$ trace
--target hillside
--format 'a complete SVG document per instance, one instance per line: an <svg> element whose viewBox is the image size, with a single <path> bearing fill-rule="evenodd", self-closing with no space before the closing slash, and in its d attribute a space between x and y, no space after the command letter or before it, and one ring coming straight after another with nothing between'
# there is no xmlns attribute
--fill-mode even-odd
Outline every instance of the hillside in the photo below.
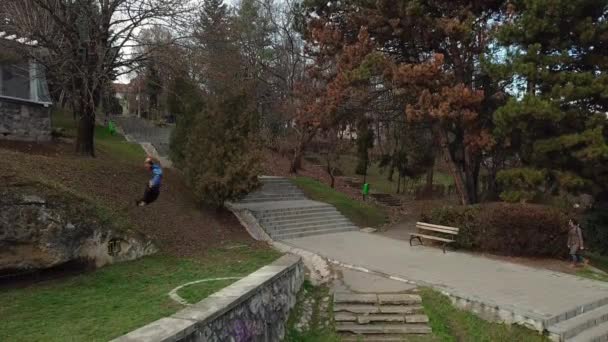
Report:
<svg viewBox="0 0 608 342"><path fill-rule="evenodd" d="M176 256L204 256L206 249L227 244L254 243L230 212L198 208L177 171L169 169L165 170L164 184L159 201L148 207L140 208L135 206L135 200L141 196L148 177L143 167L143 159L145 155L136 145L130 146L115 137L110 137L106 141L98 141L98 156L94 158L82 158L72 155L72 146L69 140L46 145L0 142L0 179L4 182L33 181L61 187L109 208L112 215L121 220L126 220L136 228L156 241L161 250Z"/></svg>

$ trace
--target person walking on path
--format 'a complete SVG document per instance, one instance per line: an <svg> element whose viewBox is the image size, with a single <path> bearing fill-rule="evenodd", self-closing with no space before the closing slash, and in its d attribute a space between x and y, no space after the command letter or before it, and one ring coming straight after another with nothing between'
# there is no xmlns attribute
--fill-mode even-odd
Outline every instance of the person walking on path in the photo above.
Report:
<svg viewBox="0 0 608 342"><path fill-rule="evenodd" d="M583 258L581 254L584 249L584 243L581 228L576 219L570 219L568 224L569 228L568 235L568 240L567 244L572 263L571 266L574 267L585 264L587 262Z"/></svg>
<svg viewBox="0 0 608 342"><path fill-rule="evenodd" d="M160 188L162 180L163 172L161 166L159 162L155 162L152 157L149 156L145 159L144 166L152 175L152 177L149 181L147 185L142 199L136 202L138 206L144 206L153 203L158 197L160 193Z"/></svg>

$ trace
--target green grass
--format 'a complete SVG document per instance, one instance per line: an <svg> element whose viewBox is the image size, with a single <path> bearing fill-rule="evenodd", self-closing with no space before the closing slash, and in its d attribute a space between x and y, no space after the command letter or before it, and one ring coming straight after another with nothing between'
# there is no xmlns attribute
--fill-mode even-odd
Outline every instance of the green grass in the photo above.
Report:
<svg viewBox="0 0 608 342"><path fill-rule="evenodd" d="M95 142L96 152L100 152L112 155L117 160L128 162L137 162L141 163L145 155L144 151L139 144L127 142L123 136L119 134L112 135L106 127L97 125L95 128ZM66 137L75 138L77 134L77 124L71 112L64 110L55 110L52 115L52 124L54 129L63 128L63 133Z"/></svg>
<svg viewBox="0 0 608 342"><path fill-rule="evenodd" d="M590 252L586 252L584 255L585 258L589 259L590 263L595 267L605 272L608 272L608 256L604 256L599 254Z"/></svg>
<svg viewBox="0 0 608 342"><path fill-rule="evenodd" d="M382 170L377 163L371 163L368 169L366 180L370 185L371 192L395 194L397 187L397 183L396 173L393 182L387 180L388 170ZM345 177L356 177L363 181L363 176L356 174L355 171L357 163L357 156L346 154L341 156L337 163L338 167ZM453 180L450 175L442 172L436 171L434 175L434 184L440 184L447 186L453 184ZM322 163L322 157L315 154L307 154L306 158L315 163ZM426 184L424 176L417 180L409 179L408 181L418 185Z"/></svg>
<svg viewBox="0 0 608 342"><path fill-rule="evenodd" d="M587 252L583 257L587 258L592 266L604 272L608 272L608 256L604 256L591 252ZM604 281L608 281L608 275L594 271L586 267L577 271L576 274L579 276L595 280Z"/></svg>
<svg viewBox="0 0 608 342"><path fill-rule="evenodd" d="M215 292L219 289L226 287L238 280L221 280L205 282L190 285L184 287L177 291L178 295L189 303L194 304L198 302L207 297Z"/></svg>
<svg viewBox="0 0 608 342"><path fill-rule="evenodd" d="M320 303L324 298L329 296L329 289L325 287L316 287L311 285L309 281L305 281L302 289L298 295L298 302L291 312L287 323L285 341L288 342L340 342L340 337L336 334L333 319L333 311L332 302L330 301L326 311L323 316L331 318L329 324L323 326ZM296 326L303 312L303 302L306 300L311 300L314 302L312 316L308 330L304 331L297 331Z"/></svg>
<svg viewBox="0 0 608 342"><path fill-rule="evenodd" d="M524 341L528 342L543 341L549 341L549 339L532 330L520 326L492 323L483 320L472 313L457 309L451 303L448 297L430 289L424 288L421 292L423 300L423 305L426 313L429 317L434 336L428 338L431 341L462 341L499 342Z"/></svg>
<svg viewBox="0 0 608 342"><path fill-rule="evenodd" d="M278 253L264 249L243 248L238 250L212 250L204 261L183 259L160 255L147 257L134 261L108 266L93 272L77 276L64 280L40 284L21 289L3 290L0 297L0 341L107 341L155 320L173 314L182 307L170 299L167 294L171 289L188 282L211 277L245 276L278 257ZM214 282L204 289L190 288L189 298L201 299L224 286L223 282Z"/></svg>
<svg viewBox="0 0 608 342"><path fill-rule="evenodd" d="M344 215L357 225L361 227L377 227L383 225L386 221L387 214L383 208L379 206L351 199L346 195L331 188L323 183L307 177L296 177L295 182L305 193L311 199L332 204Z"/></svg>

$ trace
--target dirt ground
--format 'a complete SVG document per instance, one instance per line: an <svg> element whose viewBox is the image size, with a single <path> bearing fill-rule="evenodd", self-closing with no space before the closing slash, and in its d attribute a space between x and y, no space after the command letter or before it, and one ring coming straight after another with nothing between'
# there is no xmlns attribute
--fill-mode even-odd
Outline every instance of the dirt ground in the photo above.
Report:
<svg viewBox="0 0 608 342"><path fill-rule="evenodd" d="M73 146L69 140L44 144L21 143L0 141L0 187L5 182L34 181L59 185L69 191L73 191L124 215L137 229L154 239L163 251L176 256L201 257L210 248L242 244L257 244L247 233L231 213L197 206L186 184L175 170L166 168L159 200L148 207L136 207L135 202L142 194L149 177L142 164L117 160L106 154L98 153L96 158L79 157L73 154Z"/></svg>

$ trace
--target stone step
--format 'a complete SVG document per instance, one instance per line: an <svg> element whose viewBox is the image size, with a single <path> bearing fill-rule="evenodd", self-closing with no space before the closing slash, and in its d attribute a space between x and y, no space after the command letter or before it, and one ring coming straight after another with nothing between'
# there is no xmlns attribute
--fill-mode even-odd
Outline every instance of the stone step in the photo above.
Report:
<svg viewBox="0 0 608 342"><path fill-rule="evenodd" d="M350 332L356 334L427 334L431 333L431 329L429 326L422 324L375 324L361 325L353 323L336 323L336 332Z"/></svg>
<svg viewBox="0 0 608 342"><path fill-rule="evenodd" d="M251 192L252 194L255 193L265 192L276 193L295 192L299 193L303 193L303 191L298 188L294 186L269 186L265 185Z"/></svg>
<svg viewBox="0 0 608 342"><path fill-rule="evenodd" d="M304 227L286 228L282 228L264 229L271 235L284 235L289 234L304 233L322 230L328 230L351 229L357 229L352 224L347 222L347 223L334 224L330 224L314 226Z"/></svg>
<svg viewBox="0 0 608 342"><path fill-rule="evenodd" d="M253 194L248 194L247 196L243 197L244 199L251 198L281 198L278 200L301 200L306 199L305 195L301 193L288 193L284 194L280 193L255 193Z"/></svg>
<svg viewBox="0 0 608 342"><path fill-rule="evenodd" d="M378 304L378 294L358 294L350 293L338 292L334 294L334 304L345 304L347 303L352 304Z"/></svg>
<svg viewBox="0 0 608 342"><path fill-rule="evenodd" d="M273 214L263 215L259 215L256 212L256 217L258 217L261 222L266 222L282 220L300 219L304 219L320 217L338 215L342 216L343 215L334 208L327 208L317 211L308 212L300 213L291 213L279 214L271 215Z"/></svg>
<svg viewBox="0 0 608 342"><path fill-rule="evenodd" d="M584 331L608 321L608 306L602 306L595 309L578 315L549 327L547 329L552 338L561 341L571 338Z"/></svg>
<svg viewBox="0 0 608 342"><path fill-rule="evenodd" d="M262 186L278 186L276 187L285 186L295 186L293 187L297 186L290 181L288 180L278 180L276 181L262 181Z"/></svg>
<svg viewBox="0 0 608 342"><path fill-rule="evenodd" d="M355 231L359 229L353 226L351 227L336 228L328 229L321 229L317 230L305 231L294 233L282 234L284 233L271 234L271 237L276 240L284 240L304 237L308 236L328 234L344 232L351 231Z"/></svg>
<svg viewBox="0 0 608 342"><path fill-rule="evenodd" d="M381 314L379 313L388 314L413 314L422 312L423 308L421 305L382 305L360 304L335 304L333 308L335 313L342 312L348 313L363 314Z"/></svg>
<svg viewBox="0 0 608 342"><path fill-rule="evenodd" d="M295 220L289 223L277 224L262 224L263 227L269 229L267 230L285 231L303 229L314 229L331 226L334 227L348 225L352 226L353 225L348 219L344 218L340 218L328 220L328 219L312 221L308 222L300 222Z"/></svg>
<svg viewBox="0 0 608 342"><path fill-rule="evenodd" d="M294 216L280 217L277 218L273 217L268 217L258 221L264 225L289 224L295 222L312 222L322 220L326 220L343 219L345 218L341 213L337 212L324 213L320 214L307 214Z"/></svg>
<svg viewBox="0 0 608 342"><path fill-rule="evenodd" d="M575 336L566 340L566 342L604 342L608 341L608 322L605 322L586 330Z"/></svg>
<svg viewBox="0 0 608 342"><path fill-rule="evenodd" d="M243 198L254 197L278 197L276 196L284 197L301 196L305 196L304 193L295 191L283 191L279 192L279 191L275 192L265 191L256 191L251 193L250 193L246 196Z"/></svg>
<svg viewBox="0 0 608 342"><path fill-rule="evenodd" d="M247 196L240 200L241 203L254 202L276 202L281 201L298 200L302 200L307 198L303 195L263 195L257 196Z"/></svg>
<svg viewBox="0 0 608 342"><path fill-rule="evenodd" d="M332 206L314 206L310 207L288 208L274 209L260 210L255 212L255 216L261 219L267 217L272 216L276 217L283 216L297 215L306 214L320 213L329 212L334 212L337 210Z"/></svg>
<svg viewBox="0 0 608 342"><path fill-rule="evenodd" d="M265 184L254 191L254 192L261 191L269 191L273 192L286 191L295 191L302 192L302 190L296 186L294 185L289 184L283 185Z"/></svg>
<svg viewBox="0 0 608 342"><path fill-rule="evenodd" d="M274 202L284 201L295 200L300 200L303 198L263 198L259 199L253 198L255 199L244 199L238 202L245 204L249 203L251 204L255 203Z"/></svg>
<svg viewBox="0 0 608 342"><path fill-rule="evenodd" d="M277 190L269 189L263 188L265 189L260 189L249 193L247 196L266 196L271 195L275 196L280 195L285 196L300 195L304 195L304 193L303 192L298 190L284 189Z"/></svg>
<svg viewBox="0 0 608 342"><path fill-rule="evenodd" d="M344 342L399 342L410 341L406 336L396 335L383 334L365 335L361 335L349 333L341 333L340 336L340 340Z"/></svg>
<svg viewBox="0 0 608 342"><path fill-rule="evenodd" d="M422 298L418 295L414 294L363 294L341 293L336 293L334 296L334 303L339 304L373 304L377 303L381 305L386 304L402 304L406 305L419 304L422 302Z"/></svg>

